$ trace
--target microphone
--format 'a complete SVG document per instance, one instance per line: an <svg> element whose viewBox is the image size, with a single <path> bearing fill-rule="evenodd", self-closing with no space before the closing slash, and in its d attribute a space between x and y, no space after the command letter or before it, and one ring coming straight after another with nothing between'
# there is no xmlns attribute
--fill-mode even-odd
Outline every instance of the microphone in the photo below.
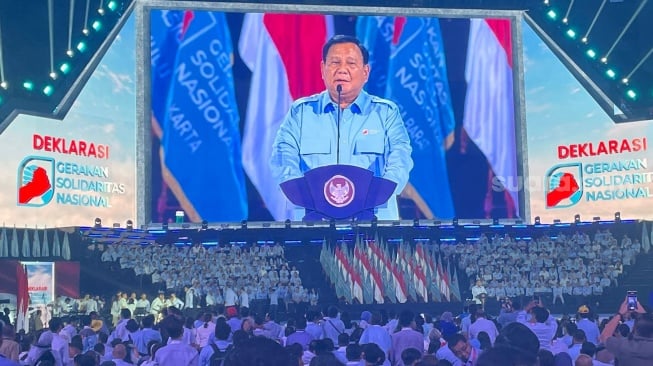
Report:
<svg viewBox="0 0 653 366"><path fill-rule="evenodd" d="M340 133L341 111L341 100L342 84L337 84L336 89L338 94L337 107L337 164L339 164L340 152L339 154L340 148Z"/></svg>

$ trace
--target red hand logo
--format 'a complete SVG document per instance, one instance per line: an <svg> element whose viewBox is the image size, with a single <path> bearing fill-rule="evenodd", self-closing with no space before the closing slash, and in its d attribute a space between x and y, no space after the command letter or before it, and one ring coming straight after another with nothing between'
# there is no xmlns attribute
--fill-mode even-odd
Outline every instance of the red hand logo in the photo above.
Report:
<svg viewBox="0 0 653 366"><path fill-rule="evenodd" d="M563 200L570 197L579 190L579 186L575 178L572 174L568 173L564 173L559 182L557 188L549 192L546 197L547 201L547 207L553 207L560 203Z"/></svg>
<svg viewBox="0 0 653 366"><path fill-rule="evenodd" d="M51 188L51 184L46 170L39 166L34 172L33 176L31 181L26 184L19 189L19 204L27 204L34 198L41 196Z"/></svg>

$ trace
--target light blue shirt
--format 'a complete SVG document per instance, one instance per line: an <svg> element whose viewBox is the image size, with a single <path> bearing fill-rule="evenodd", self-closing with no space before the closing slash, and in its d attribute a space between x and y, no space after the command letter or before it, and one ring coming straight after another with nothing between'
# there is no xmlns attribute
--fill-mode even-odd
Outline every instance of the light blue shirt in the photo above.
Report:
<svg viewBox="0 0 653 366"><path fill-rule="evenodd" d="M331 99L327 91L300 99L294 102L287 116L281 125L274 142L271 160L271 168L279 183L303 176L306 171L319 167L338 163L338 150L340 164L351 165L371 170L375 176L382 177L397 183L395 194L399 194L407 183L413 164L411 156L412 150L409 137L397 105L390 101L374 96L362 91L350 106L341 111L339 143L337 122L338 106ZM398 209L395 197L391 197L386 204L377 207L375 214L379 220L398 219Z"/></svg>
<svg viewBox="0 0 653 366"><path fill-rule="evenodd" d="M155 355L155 360L159 366L198 366L199 362L199 354L197 350L179 340L174 340L158 350Z"/></svg>
<svg viewBox="0 0 653 366"><path fill-rule="evenodd" d="M209 344L202 348L199 357L199 366L210 366L210 360L214 353L213 347ZM220 351L225 351L231 344L230 342L222 340L218 340L214 342Z"/></svg>
<svg viewBox="0 0 653 366"><path fill-rule="evenodd" d="M162 337L159 331L154 330L150 328L145 328L138 331L134 334L133 339L134 344L140 354L147 354L150 352L147 348L148 343L152 341L162 342Z"/></svg>

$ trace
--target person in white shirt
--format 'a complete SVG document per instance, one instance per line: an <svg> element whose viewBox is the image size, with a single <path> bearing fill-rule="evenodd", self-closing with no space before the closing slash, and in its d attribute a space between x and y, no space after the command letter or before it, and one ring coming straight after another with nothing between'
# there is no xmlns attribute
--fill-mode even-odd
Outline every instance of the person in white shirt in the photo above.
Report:
<svg viewBox="0 0 653 366"><path fill-rule="evenodd" d="M477 339L479 332L486 332L490 338L491 343L493 344L498 334L498 330L495 324L491 320L486 319L485 310L481 308L476 310L476 320L469 327L469 339Z"/></svg>
<svg viewBox="0 0 653 366"><path fill-rule="evenodd" d="M187 286L184 287L185 295L185 306L190 309L190 308L194 308L195 288Z"/></svg>
<svg viewBox="0 0 653 366"><path fill-rule="evenodd" d="M533 301L524 308L525 313L531 313L530 320L526 320L527 316L518 316L518 321L527 326L538 338L540 345L540 349L548 350L551 351L552 341L554 338L558 327L556 319L550 315L549 311L543 307L541 303Z"/></svg>
<svg viewBox="0 0 653 366"><path fill-rule="evenodd" d="M184 303L178 298L177 298L175 293L174 292L169 295L169 299L166 302L167 307L174 307L180 310L184 310Z"/></svg>
<svg viewBox="0 0 653 366"><path fill-rule="evenodd" d="M239 301L241 308L249 308L249 295L246 290L245 288L241 288L240 291L240 301Z"/></svg>
<svg viewBox="0 0 653 366"><path fill-rule="evenodd" d="M472 292L472 297L473 301L477 304L481 304L482 302L481 298L481 294L485 294L487 297L487 292L484 286L483 285L481 280L477 280L475 285L471 288Z"/></svg>
<svg viewBox="0 0 653 366"><path fill-rule="evenodd" d="M209 342L211 335L214 334L216 325L212 320L212 313L206 313L203 317L203 323L196 328L196 336L195 343L201 348L205 347Z"/></svg>

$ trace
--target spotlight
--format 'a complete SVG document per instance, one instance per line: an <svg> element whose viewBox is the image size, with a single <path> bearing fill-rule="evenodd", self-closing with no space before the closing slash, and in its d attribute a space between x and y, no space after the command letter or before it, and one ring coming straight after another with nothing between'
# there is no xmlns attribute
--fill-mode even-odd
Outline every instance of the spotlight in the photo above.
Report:
<svg viewBox="0 0 653 366"><path fill-rule="evenodd" d="M614 216L614 220L616 223L620 223L621 221L620 212L615 212Z"/></svg>
<svg viewBox="0 0 653 366"><path fill-rule="evenodd" d="M611 79L615 79L616 77L616 72L614 70L610 69L609 69L607 70L606 71L606 75Z"/></svg>
<svg viewBox="0 0 653 366"><path fill-rule="evenodd" d="M49 73L49 77L54 80L56 80L57 76L57 74L53 71Z"/></svg>
<svg viewBox="0 0 653 366"><path fill-rule="evenodd" d="M285 227L286 229L290 229L291 227L291 220L287 219L285 221Z"/></svg>
<svg viewBox="0 0 653 366"><path fill-rule="evenodd" d="M118 7L118 5L116 1L112 0L107 4L108 9L112 11L116 11Z"/></svg>
<svg viewBox="0 0 653 366"><path fill-rule="evenodd" d="M85 42L81 41L76 45L76 49L80 52L82 53L86 51L87 50L87 46Z"/></svg>
<svg viewBox="0 0 653 366"><path fill-rule="evenodd" d="M569 38L574 39L576 38L576 32L572 29L568 29L566 33Z"/></svg>
<svg viewBox="0 0 653 366"><path fill-rule="evenodd" d="M102 222L100 218L95 218L94 225L95 228L101 228L102 226Z"/></svg>
<svg viewBox="0 0 653 366"><path fill-rule="evenodd" d="M85 28L82 30L83 34L88 36L90 32L88 28Z"/></svg>
<svg viewBox="0 0 653 366"><path fill-rule="evenodd" d="M247 222L247 220L242 220L241 223L241 228L246 230L248 225Z"/></svg>
<svg viewBox="0 0 653 366"><path fill-rule="evenodd" d="M49 96L50 96L54 93L54 89L52 85L46 85L43 89L42 91L44 95Z"/></svg>
<svg viewBox="0 0 653 366"><path fill-rule="evenodd" d="M133 230L133 221L131 219L126 221L126 229L129 230Z"/></svg>
<svg viewBox="0 0 653 366"><path fill-rule="evenodd" d="M102 28L102 23L98 20L97 20L93 22L91 26L95 31L99 32Z"/></svg>
<svg viewBox="0 0 653 366"><path fill-rule="evenodd" d="M568 22L568 17L567 19L566 17L562 19L562 22L565 24L569 23Z"/></svg>
<svg viewBox="0 0 653 366"><path fill-rule="evenodd" d="M584 43L587 43L588 42L588 38L586 37L584 37L580 40Z"/></svg>
<svg viewBox="0 0 653 366"><path fill-rule="evenodd" d="M59 69L64 75L69 73L71 69L71 68L70 64L66 63L62 63L59 68Z"/></svg>
<svg viewBox="0 0 653 366"><path fill-rule="evenodd" d="M23 88L29 91L32 91L34 88L34 83L32 81L28 80L27 80L23 82Z"/></svg>
<svg viewBox="0 0 653 366"><path fill-rule="evenodd" d="M630 89L631 90L628 90L626 94L629 98L634 100L635 99L637 98L637 94L634 90Z"/></svg>
<svg viewBox="0 0 653 366"><path fill-rule="evenodd" d="M607 57L602 57L600 61L605 64L605 62L606 64L608 60Z"/></svg>
<svg viewBox="0 0 653 366"><path fill-rule="evenodd" d="M0 81L0 86L1 88L6 90L8 87L8 83L6 81L2 81L1 83Z"/></svg>
<svg viewBox="0 0 653 366"><path fill-rule="evenodd" d="M623 84L627 84L629 83L629 79L628 78L624 78L621 80Z"/></svg>
<svg viewBox="0 0 653 366"><path fill-rule="evenodd" d="M581 218L579 214L576 214L574 217L574 223L577 224L581 222Z"/></svg>
<svg viewBox="0 0 653 366"><path fill-rule="evenodd" d="M588 49L586 52L586 53L589 57L593 59L597 56L596 52L592 49Z"/></svg>
<svg viewBox="0 0 653 366"><path fill-rule="evenodd" d="M203 220L201 224L201 230L207 230L208 228L208 224L207 220Z"/></svg>
<svg viewBox="0 0 653 366"><path fill-rule="evenodd" d="M555 20L557 17L557 13L553 10L549 10L547 13L547 15L550 19Z"/></svg>
<svg viewBox="0 0 653 366"><path fill-rule="evenodd" d="M74 55L74 51L72 49L68 49L66 52L66 54L67 56L72 58Z"/></svg>
<svg viewBox="0 0 653 366"><path fill-rule="evenodd" d="M535 219L535 225L539 225L541 224L541 220L540 216L536 216Z"/></svg>

